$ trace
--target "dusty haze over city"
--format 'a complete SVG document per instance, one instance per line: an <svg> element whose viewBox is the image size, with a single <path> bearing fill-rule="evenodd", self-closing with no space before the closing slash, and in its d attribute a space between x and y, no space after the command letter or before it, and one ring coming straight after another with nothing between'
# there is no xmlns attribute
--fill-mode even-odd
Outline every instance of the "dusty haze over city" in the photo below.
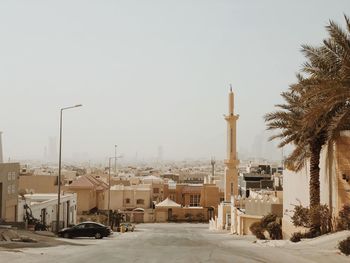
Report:
<svg viewBox="0 0 350 263"><path fill-rule="evenodd" d="M5 158L18 159L42 159L50 137L58 138L59 108L81 103L84 107L64 112L64 137L63 158L101 159L114 154L114 145L118 143L118 150L127 159L157 157L159 145L163 150L163 159L208 158L215 155L219 160L225 156L225 134L226 124L222 116L227 112L227 93L231 82L235 93L235 108L240 117L238 124L238 150L242 155L257 156L261 155L273 159L279 158L281 152L266 144L265 128L262 117L267 112L273 110L274 104L281 100L279 93L295 80L294 74L304 60L299 49L301 43L318 44L326 35L324 27L330 17L339 23L343 21L342 13L350 8L350 1L298 1L203 1L0 1L0 71L1 102L0 107L0 130L4 132L3 139ZM318 6L317 12L311 11L316 2Z"/></svg>

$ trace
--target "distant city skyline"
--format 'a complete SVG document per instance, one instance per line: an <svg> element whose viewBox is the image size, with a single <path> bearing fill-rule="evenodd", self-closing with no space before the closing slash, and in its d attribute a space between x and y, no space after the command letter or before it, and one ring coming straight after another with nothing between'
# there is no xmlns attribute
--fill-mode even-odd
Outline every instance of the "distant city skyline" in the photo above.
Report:
<svg viewBox="0 0 350 263"><path fill-rule="evenodd" d="M44 147L49 157L48 137L58 137L59 108L81 103L85 106L78 111L64 112L63 160L78 159L102 160L114 153L114 145L118 143L118 152L122 153L125 159L160 158L167 160L175 160L209 158L223 159L226 151L226 125L222 115L227 113L227 94L231 83L235 94L235 111L239 114L237 139L238 151L245 155L270 158L281 156L281 150L266 141L263 115L273 110L275 104L281 102L280 93L295 81L295 74L304 60L300 52L300 44L320 44L327 34L324 27L330 19L343 24L343 13L350 9L349 1L281 1L141 1L89 2L79 1L42 2L38 1L4 1L0 3L0 33L2 37L0 44L0 81L2 102L0 106L0 129L3 133L4 160L13 159L45 159Z"/></svg>

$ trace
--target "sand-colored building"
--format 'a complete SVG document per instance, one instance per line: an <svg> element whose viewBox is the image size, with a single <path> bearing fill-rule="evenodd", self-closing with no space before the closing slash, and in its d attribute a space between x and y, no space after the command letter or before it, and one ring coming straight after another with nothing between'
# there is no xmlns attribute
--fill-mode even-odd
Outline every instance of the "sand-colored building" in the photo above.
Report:
<svg viewBox="0 0 350 263"><path fill-rule="evenodd" d="M79 215L86 212L90 211L92 209L102 209L99 207L104 207L105 201L107 197L106 192L108 189L108 185L101 180L90 175L84 175L86 176L81 176L66 187L66 192L72 192L77 194L77 214Z"/></svg>
<svg viewBox="0 0 350 263"><path fill-rule="evenodd" d="M164 184L164 196L165 200L155 205L156 215L155 217L157 222L174 221L207 221L217 215L217 208L221 198L223 198L223 194L215 184L173 184Z"/></svg>
<svg viewBox="0 0 350 263"><path fill-rule="evenodd" d="M350 131L342 131L339 137L334 144L323 146L320 159L320 199L322 204L327 204L331 210L334 217L337 217L344 204L350 204ZM291 234L299 230L292 225L291 218L293 213L294 205L302 204L304 206L309 206L309 186L310 172L309 174L310 165L308 161L305 166L300 172L296 173L288 170L284 171L283 178L283 183L284 187L283 194L283 205L284 213L282 223L282 227L284 238L289 238Z"/></svg>
<svg viewBox="0 0 350 263"><path fill-rule="evenodd" d="M124 211L138 209L136 208L147 209L152 208L151 197L152 199L151 189L151 185L140 184L140 185L125 186L123 185L115 185L111 187L110 208L112 210L120 210ZM103 209L107 209L108 205L108 198L106 198L103 205ZM106 197L108 197L108 191L106 191Z"/></svg>
<svg viewBox="0 0 350 263"><path fill-rule="evenodd" d="M20 163L0 163L0 221L15 222L17 217L18 193L18 180L20 169Z"/></svg>

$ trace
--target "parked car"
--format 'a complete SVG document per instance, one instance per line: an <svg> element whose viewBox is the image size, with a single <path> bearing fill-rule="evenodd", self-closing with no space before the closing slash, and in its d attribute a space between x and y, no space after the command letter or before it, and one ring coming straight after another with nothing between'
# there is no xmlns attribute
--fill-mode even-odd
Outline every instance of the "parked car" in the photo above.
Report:
<svg viewBox="0 0 350 263"><path fill-rule="evenodd" d="M108 227L102 224L94 222L84 222L69 228L65 228L59 231L58 234L61 237L67 238L82 237L94 237L97 239L101 239L110 235L114 232Z"/></svg>
<svg viewBox="0 0 350 263"><path fill-rule="evenodd" d="M117 227L117 232L120 232L121 231L121 227L123 226L125 227L125 231L128 232L128 231L133 232L135 228L135 225L130 223L120 223L120 225L121 226Z"/></svg>

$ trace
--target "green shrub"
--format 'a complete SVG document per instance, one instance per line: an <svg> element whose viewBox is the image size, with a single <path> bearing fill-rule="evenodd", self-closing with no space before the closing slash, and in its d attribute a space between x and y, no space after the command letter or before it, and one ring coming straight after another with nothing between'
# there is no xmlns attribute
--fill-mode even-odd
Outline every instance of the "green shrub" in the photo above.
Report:
<svg viewBox="0 0 350 263"><path fill-rule="evenodd" d="M262 222L253 222L255 223L251 224L249 228L250 230L258 239L265 240L266 238L264 234L264 228L262 228L261 223Z"/></svg>
<svg viewBox="0 0 350 263"><path fill-rule="evenodd" d="M331 214L329 209L327 205L320 205L311 210L308 208L301 205L294 206L294 213L291 218L294 226L299 227L311 228L311 222L312 222L311 218L313 217L318 219L316 223L320 225L320 232L316 232L310 231L303 236L306 238L311 238L331 232L332 228L331 219Z"/></svg>
<svg viewBox="0 0 350 263"><path fill-rule="evenodd" d="M301 240L302 237L303 239L303 234L299 232L294 232L296 233L293 233L290 239L291 242L300 242Z"/></svg>
<svg viewBox="0 0 350 263"><path fill-rule="evenodd" d="M266 230L267 230L269 234L271 239L274 240L278 240L282 239L282 232L281 225L275 221L273 222L271 222L267 225Z"/></svg>
<svg viewBox="0 0 350 263"><path fill-rule="evenodd" d="M261 219L261 227L265 229L267 229L268 225L273 222L276 222L277 216L274 214L271 213L265 216Z"/></svg>
<svg viewBox="0 0 350 263"><path fill-rule="evenodd" d="M298 205L294 207L294 213L292 217L291 217L293 225L297 227L302 227L309 228L310 226L310 216L309 209L300 205Z"/></svg>
<svg viewBox="0 0 350 263"><path fill-rule="evenodd" d="M339 245L338 247L342 253L343 253L348 256L349 254L350 256L350 237L348 237L348 238L340 242L339 241Z"/></svg>
<svg viewBox="0 0 350 263"><path fill-rule="evenodd" d="M345 204L340 212L339 211L339 216L337 220L337 230L350 230L350 205L346 204Z"/></svg>

